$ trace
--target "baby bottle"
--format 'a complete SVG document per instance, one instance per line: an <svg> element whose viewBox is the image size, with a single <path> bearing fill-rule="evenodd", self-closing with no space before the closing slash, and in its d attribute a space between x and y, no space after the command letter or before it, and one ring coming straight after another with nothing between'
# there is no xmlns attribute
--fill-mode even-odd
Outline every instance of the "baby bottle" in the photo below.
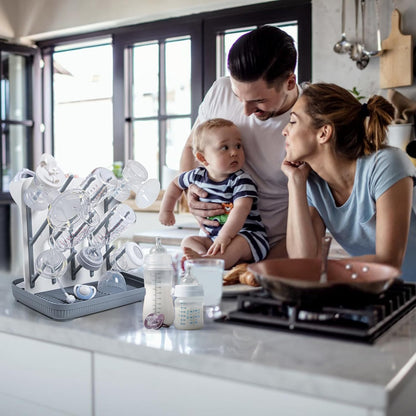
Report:
<svg viewBox="0 0 416 416"><path fill-rule="evenodd" d="M188 266L184 277L179 284L175 286L175 290L174 294L175 298L174 305L175 303L175 312L174 325L176 329L188 330L193 329L199 329L203 327L203 289L196 279L191 276L189 270L189 266Z"/></svg>
<svg viewBox="0 0 416 416"><path fill-rule="evenodd" d="M162 245L159 237L156 237L156 244L145 257L143 266L144 272L145 294L143 306L143 322L149 314L164 314L164 324L169 326L173 323L174 317L174 311L172 295L172 286L174 275L174 270L171 257Z"/></svg>

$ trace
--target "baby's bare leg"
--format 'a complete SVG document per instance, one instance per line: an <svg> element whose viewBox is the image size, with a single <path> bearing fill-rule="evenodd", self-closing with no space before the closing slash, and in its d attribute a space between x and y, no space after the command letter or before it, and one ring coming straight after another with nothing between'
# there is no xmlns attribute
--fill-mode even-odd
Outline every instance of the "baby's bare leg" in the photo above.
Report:
<svg viewBox="0 0 416 416"><path fill-rule="evenodd" d="M239 263L245 262L249 262L253 261L252 253L249 245L247 241L244 237L238 235L233 238L231 242L227 247L224 254L219 253L212 257L216 258L220 258L224 259L225 263L225 269L229 269Z"/></svg>
<svg viewBox="0 0 416 416"><path fill-rule="evenodd" d="M207 237L197 236L190 236L183 239L181 245L182 248L188 247L200 255L205 255L212 243L211 239Z"/></svg>
<svg viewBox="0 0 416 416"><path fill-rule="evenodd" d="M250 247L246 239L241 236L237 235L231 242L227 247L224 254L218 253L214 256L210 256L204 255L209 247L206 247L204 254L189 245L183 244L184 252L186 258L189 259L202 257L207 258L214 258L223 259L225 263L225 269L229 269L239 263L252 261L253 259ZM198 238L204 238L203 236Z"/></svg>

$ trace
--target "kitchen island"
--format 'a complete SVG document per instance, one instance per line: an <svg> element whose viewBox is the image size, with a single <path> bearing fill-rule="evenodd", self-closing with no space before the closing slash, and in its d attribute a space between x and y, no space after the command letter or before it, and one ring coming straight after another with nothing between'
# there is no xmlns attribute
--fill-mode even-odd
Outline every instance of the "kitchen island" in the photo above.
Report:
<svg viewBox="0 0 416 416"><path fill-rule="evenodd" d="M203 329L195 331L179 331L173 327L156 330L144 329L142 322L142 302L136 303L69 321L55 321L17 302L12 295L11 284L16 277L4 274L0 276L0 363L0 415L134 415L254 415L323 415L351 416L416 415L416 310L412 311L372 345L297 334L289 332L213 322L206 323ZM222 305L224 313L235 308L235 299L228 299Z"/></svg>

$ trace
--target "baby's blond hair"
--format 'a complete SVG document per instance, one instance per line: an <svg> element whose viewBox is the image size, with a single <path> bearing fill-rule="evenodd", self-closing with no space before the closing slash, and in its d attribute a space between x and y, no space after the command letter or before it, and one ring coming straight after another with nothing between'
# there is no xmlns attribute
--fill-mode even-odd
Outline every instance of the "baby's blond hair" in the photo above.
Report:
<svg viewBox="0 0 416 416"><path fill-rule="evenodd" d="M197 152L203 153L206 142L207 134L210 130L218 128L229 127L236 126L233 122L229 120L221 118L213 118L215 119L210 119L197 126L197 127L193 135L193 153L195 156Z"/></svg>

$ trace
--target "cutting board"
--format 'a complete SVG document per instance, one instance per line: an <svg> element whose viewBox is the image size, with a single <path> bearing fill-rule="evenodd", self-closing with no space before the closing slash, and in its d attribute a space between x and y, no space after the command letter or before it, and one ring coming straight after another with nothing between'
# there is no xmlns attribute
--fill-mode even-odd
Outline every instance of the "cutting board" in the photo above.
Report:
<svg viewBox="0 0 416 416"><path fill-rule="evenodd" d="M400 30L401 16L399 11L396 9L392 12L391 25L391 31L388 38L382 41L382 48L383 52L380 58L380 88L389 88L412 85L413 81L413 48L411 35L403 35Z"/></svg>

